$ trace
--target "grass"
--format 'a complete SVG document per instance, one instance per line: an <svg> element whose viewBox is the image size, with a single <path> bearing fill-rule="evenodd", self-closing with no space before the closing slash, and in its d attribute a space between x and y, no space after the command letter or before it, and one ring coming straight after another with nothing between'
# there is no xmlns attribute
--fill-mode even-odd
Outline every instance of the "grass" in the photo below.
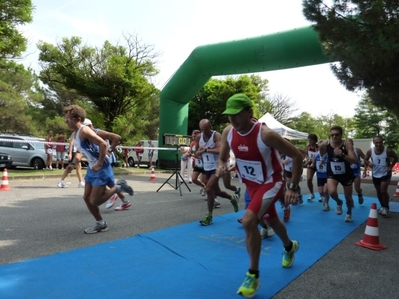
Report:
<svg viewBox="0 0 399 299"><path fill-rule="evenodd" d="M37 170L26 168L18 168L14 169L8 169L8 178L24 178L48 176L61 177L65 169L54 169L50 171L45 169L41 170ZM115 175L120 175L128 173L137 174L150 173L152 169L146 168L130 168L114 167L113 169ZM86 168L83 168L83 174L87 173L86 172ZM75 169L70 173L75 175ZM158 172L163 170L157 169Z"/></svg>

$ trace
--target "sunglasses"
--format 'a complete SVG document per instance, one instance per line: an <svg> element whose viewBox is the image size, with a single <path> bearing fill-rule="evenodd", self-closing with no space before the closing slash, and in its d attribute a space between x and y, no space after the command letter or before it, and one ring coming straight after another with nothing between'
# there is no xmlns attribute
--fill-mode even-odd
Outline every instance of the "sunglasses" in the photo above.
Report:
<svg viewBox="0 0 399 299"><path fill-rule="evenodd" d="M329 135L332 137L338 137L341 135L337 133L333 134L335 133Z"/></svg>

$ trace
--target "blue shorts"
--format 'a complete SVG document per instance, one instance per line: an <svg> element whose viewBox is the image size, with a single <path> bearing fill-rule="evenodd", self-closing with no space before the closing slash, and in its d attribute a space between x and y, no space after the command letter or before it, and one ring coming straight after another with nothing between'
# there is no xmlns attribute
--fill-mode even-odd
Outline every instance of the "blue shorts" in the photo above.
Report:
<svg viewBox="0 0 399 299"><path fill-rule="evenodd" d="M355 177L356 178L360 178L360 168L358 167L354 168L351 168Z"/></svg>
<svg viewBox="0 0 399 299"><path fill-rule="evenodd" d="M115 184L114 179L114 175L113 170L111 165L107 165L109 166L103 166L98 172L94 172L91 168L88 168L85 177L85 182L93 186L104 186L113 187Z"/></svg>

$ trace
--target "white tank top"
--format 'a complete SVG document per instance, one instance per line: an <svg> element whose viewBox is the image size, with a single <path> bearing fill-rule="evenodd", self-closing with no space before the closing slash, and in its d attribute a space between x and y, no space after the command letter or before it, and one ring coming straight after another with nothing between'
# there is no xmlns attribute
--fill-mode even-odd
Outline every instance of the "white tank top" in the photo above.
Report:
<svg viewBox="0 0 399 299"><path fill-rule="evenodd" d="M386 175L387 175L387 170L388 162L387 164L388 159L387 154L387 149L385 146L384 149L382 153L378 155L375 152L375 148L371 148L371 158L373 163L372 172L372 176L378 178L380 178Z"/></svg>
<svg viewBox="0 0 399 299"><path fill-rule="evenodd" d="M203 167L205 171L209 171L217 169L217 167L219 156L218 154L209 153L204 151L201 155L203 164ZM212 149L216 147L216 144L214 140L214 134L215 136L216 131L212 131L212 133L208 141L206 143L203 138L203 133L201 133L201 136L199 142L199 146L202 147L209 149Z"/></svg>
<svg viewBox="0 0 399 299"><path fill-rule="evenodd" d="M75 144L79 153L83 154L87 160L89 165L89 168L91 168L97 164L99 155L99 146L89 141L85 141L80 139L80 133L81 129L85 126L82 125L78 130L75 135ZM107 166L107 165L111 164L110 158L106 155L105 157L103 166Z"/></svg>

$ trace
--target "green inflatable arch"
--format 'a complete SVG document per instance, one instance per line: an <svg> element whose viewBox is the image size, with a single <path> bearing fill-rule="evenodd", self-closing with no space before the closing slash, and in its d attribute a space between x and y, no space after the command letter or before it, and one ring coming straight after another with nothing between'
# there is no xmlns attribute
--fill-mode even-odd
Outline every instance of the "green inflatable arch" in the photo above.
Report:
<svg viewBox="0 0 399 299"><path fill-rule="evenodd" d="M163 133L187 135L188 113L188 103L198 92L212 76L239 74L261 72L307 66L331 62L329 58L323 54L317 32L310 26L263 36L196 47L189 56L161 91L160 104L159 145L163 147ZM164 167L174 167L175 157L175 152L160 150L159 155L159 166Z"/></svg>

